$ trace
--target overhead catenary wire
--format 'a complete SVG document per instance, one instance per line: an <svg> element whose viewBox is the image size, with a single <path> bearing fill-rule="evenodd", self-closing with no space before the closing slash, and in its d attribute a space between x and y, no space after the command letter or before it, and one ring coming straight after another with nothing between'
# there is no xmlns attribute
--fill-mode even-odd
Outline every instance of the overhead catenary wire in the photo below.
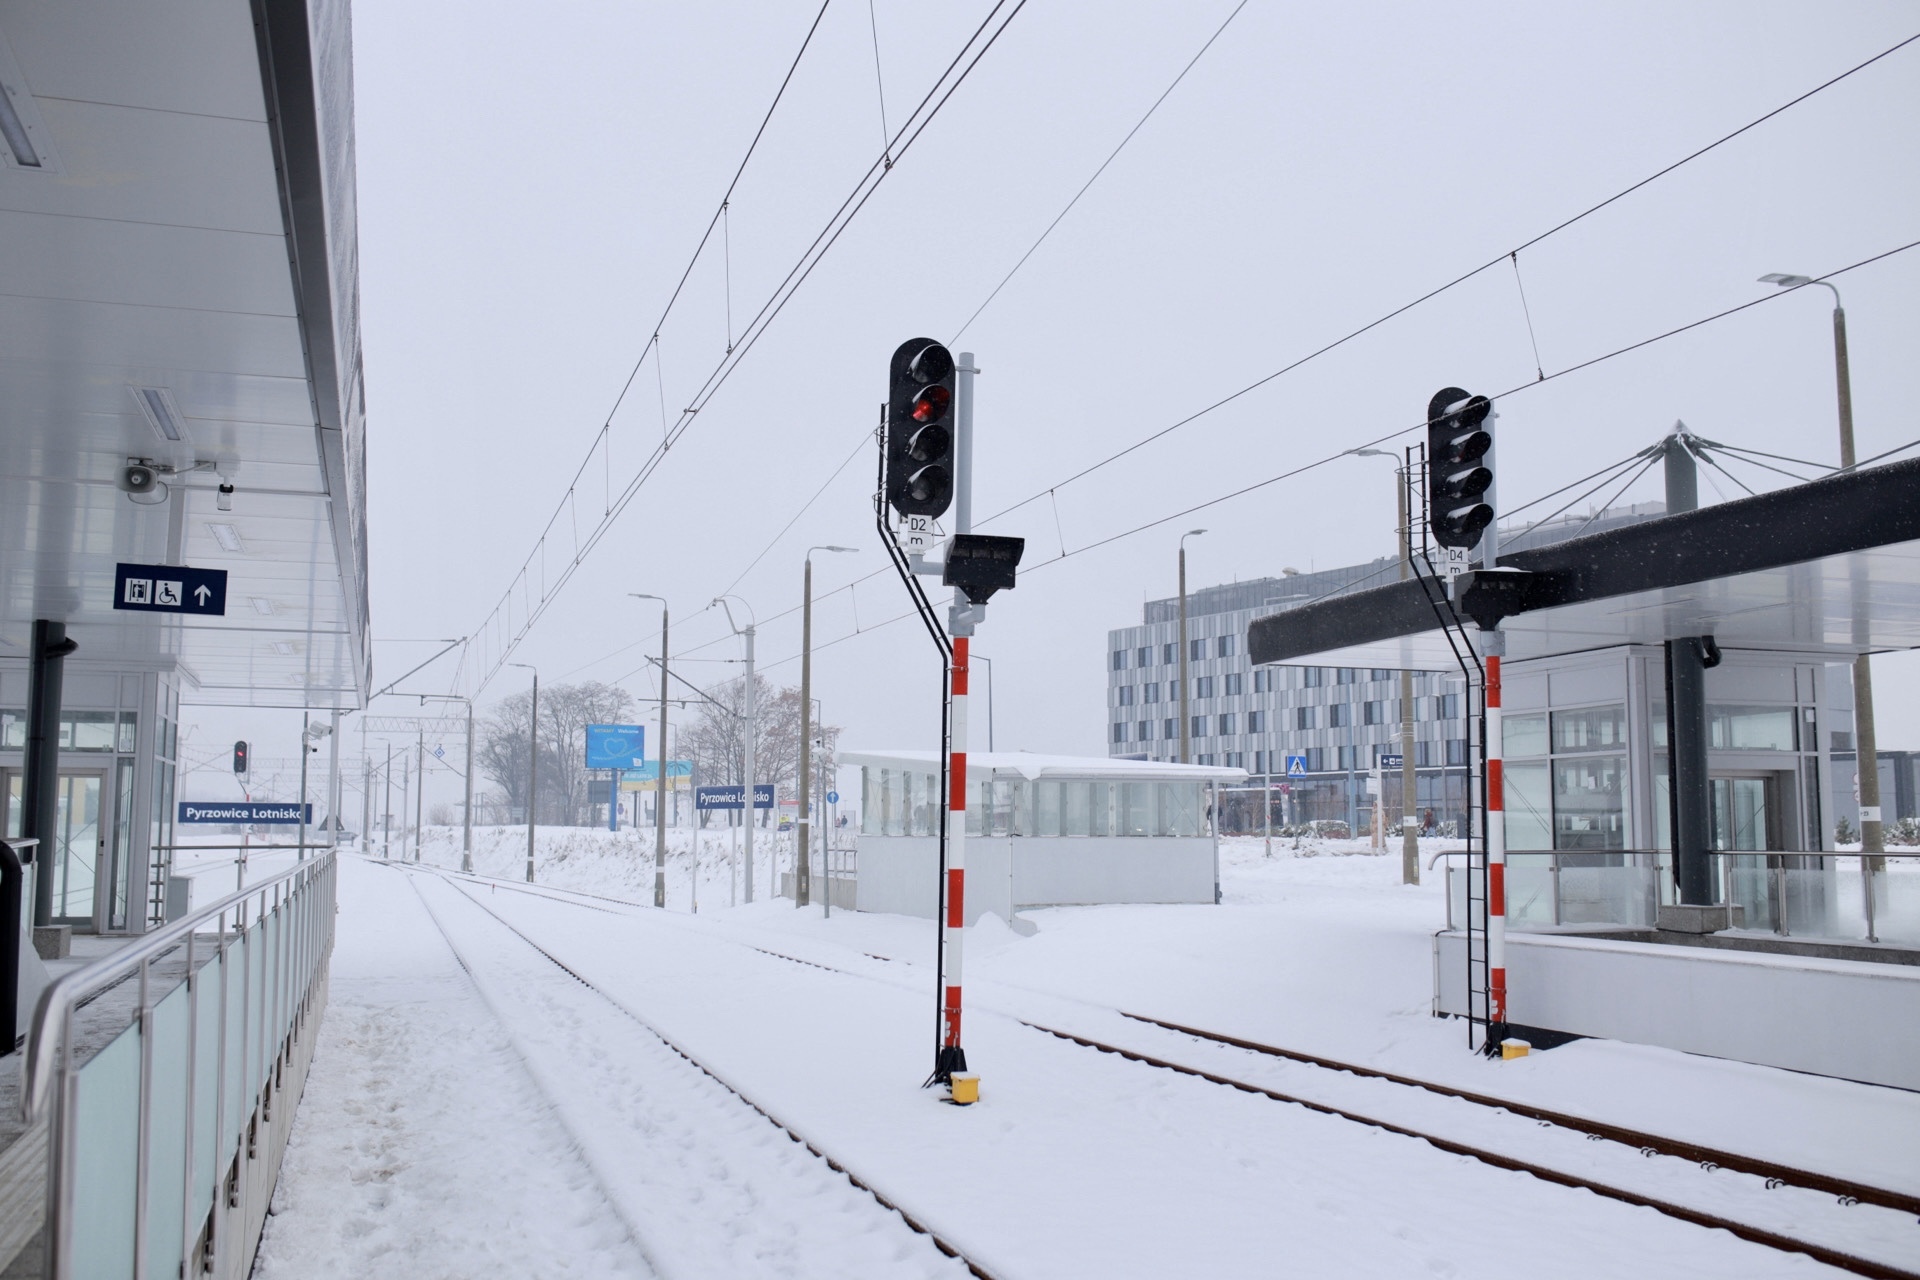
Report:
<svg viewBox="0 0 1920 1280"><path fill-rule="evenodd" d="M476 637L491 647L489 628L497 626L507 633L476 674L475 693L486 686L640 490L660 466L670 448L689 427L771 325L891 171L877 158L742 332L734 348L714 366L676 422L642 464L595 527L583 538L576 537L572 553L549 580L545 556L547 539L562 510L572 501L572 485L503 597L476 632ZM1027 0L1012 0L1012 7L989 34L988 29L1010 1L998 0L895 135L892 156L895 163L910 149L1023 8ZM521 598L519 618L513 617L516 593ZM595 441L607 438L606 426Z"/></svg>

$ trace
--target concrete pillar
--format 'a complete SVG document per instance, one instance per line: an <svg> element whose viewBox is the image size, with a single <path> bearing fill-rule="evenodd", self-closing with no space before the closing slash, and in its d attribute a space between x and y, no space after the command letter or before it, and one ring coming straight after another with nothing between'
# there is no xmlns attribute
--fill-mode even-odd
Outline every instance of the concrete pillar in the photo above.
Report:
<svg viewBox="0 0 1920 1280"><path fill-rule="evenodd" d="M37 867L33 921L36 927L51 925L54 882L55 840L58 811L58 770L64 658L79 646L66 636L64 622L38 619L33 623L30 656L27 736L22 785L23 835L41 840L33 855Z"/></svg>
<svg viewBox="0 0 1920 1280"><path fill-rule="evenodd" d="M1699 638L1689 637L1665 642L1666 665L1670 840L1675 862L1678 897L1681 903L1708 905L1716 900L1711 851L1711 787L1709 771L1709 742L1705 694L1706 646ZM1696 463L1687 445L1685 424L1677 422L1666 444L1664 466L1668 514L1698 509Z"/></svg>

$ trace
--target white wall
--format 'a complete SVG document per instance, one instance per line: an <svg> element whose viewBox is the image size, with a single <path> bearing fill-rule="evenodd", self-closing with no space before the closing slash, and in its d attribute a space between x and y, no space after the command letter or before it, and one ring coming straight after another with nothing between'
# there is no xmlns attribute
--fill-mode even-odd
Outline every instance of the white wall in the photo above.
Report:
<svg viewBox="0 0 1920 1280"><path fill-rule="evenodd" d="M1214 838L1121 837L1023 838L973 836L966 839L966 923L971 924L989 910L1007 920L1018 907L1110 903L1213 903L1218 876ZM937 909L937 839L930 837L860 837L858 843L858 909L931 917Z"/></svg>

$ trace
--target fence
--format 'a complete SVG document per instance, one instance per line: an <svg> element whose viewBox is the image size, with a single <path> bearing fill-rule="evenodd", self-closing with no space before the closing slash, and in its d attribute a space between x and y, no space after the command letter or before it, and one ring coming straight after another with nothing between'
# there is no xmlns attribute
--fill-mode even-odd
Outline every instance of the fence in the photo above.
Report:
<svg viewBox="0 0 1920 1280"><path fill-rule="evenodd" d="M330 851L184 917L51 984L42 994L31 1027L24 1068L23 1107L27 1123L49 1125L45 1274L51 1280L246 1275L312 1049L311 1033L322 1011L333 936L336 864ZM116 1032L116 1010L128 1018Z"/></svg>
<svg viewBox="0 0 1920 1280"><path fill-rule="evenodd" d="M1887 862L1871 875L1871 892L1861 854L1713 851L1719 869L1719 901L1743 908L1745 928L1813 939L1920 944L1920 852L1892 852L1879 856ZM1509 928L1541 929L1575 925L1610 925L1625 929L1652 929L1660 905L1671 900L1671 856L1663 852L1508 851L1505 877ZM1437 857L1448 857L1448 927L1465 918L1465 868L1462 855L1455 851Z"/></svg>

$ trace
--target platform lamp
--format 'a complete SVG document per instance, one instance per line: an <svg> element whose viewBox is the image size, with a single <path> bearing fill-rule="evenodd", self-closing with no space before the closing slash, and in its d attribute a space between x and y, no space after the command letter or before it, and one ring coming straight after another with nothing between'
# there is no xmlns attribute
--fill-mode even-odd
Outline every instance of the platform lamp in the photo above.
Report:
<svg viewBox="0 0 1920 1280"><path fill-rule="evenodd" d="M1852 669L1854 700L1856 776L1858 780L1862 855L1874 855L1884 853L1884 828L1881 821L1876 728L1874 718L1870 658L1864 651L1854 661ZM1758 278L1760 282L1793 289L1815 284L1829 289L1835 298L1832 316L1841 470L1852 469L1856 463L1845 313L1837 287L1827 281L1803 275L1771 273ZM1868 883L1867 893L1872 894L1872 876L1884 870L1884 859L1862 857Z"/></svg>
<svg viewBox="0 0 1920 1280"><path fill-rule="evenodd" d="M652 593L628 592L632 598L657 600L662 606L660 668L660 738L658 746L658 765L655 820L656 832L654 907L664 909L666 904L665 881L666 811L668 710L669 606L665 598ZM695 880L695 896L697 904L697 881L699 869L696 838L695 844L696 854L693 872Z"/></svg>
<svg viewBox="0 0 1920 1280"><path fill-rule="evenodd" d="M1419 880L1419 854L1417 840L1417 779L1415 753L1413 679L1411 669L1401 669L1400 676L1402 782L1402 866L1403 884L1417 884ZM1409 577L1411 566L1411 538L1408 495L1403 457L1394 452L1369 448L1351 450L1355 457L1384 457L1395 463L1396 499L1400 559L1399 578L1403 581Z"/></svg>
<svg viewBox="0 0 1920 1280"><path fill-rule="evenodd" d="M795 908L808 905L810 890L808 874L811 828L809 809L810 727L808 723L810 715L812 568L811 556L816 551L835 553L858 553L856 548L833 545L817 545L809 548L805 558L803 596L803 622L801 684L799 699L801 719L799 740L798 785L798 824L796 832L795 887Z"/></svg>
<svg viewBox="0 0 1920 1280"><path fill-rule="evenodd" d="M529 760L529 775L527 797L527 854L525 874L528 884L534 881L535 813L537 793L538 758L537 753L538 679L537 669L530 664L511 662L505 665L526 669L533 673L530 719Z"/></svg>
<svg viewBox="0 0 1920 1280"><path fill-rule="evenodd" d="M1183 764L1190 763L1189 662L1185 542L1186 538L1205 534L1208 530L1201 528L1188 531L1180 537L1178 548L1178 586L1179 592L1178 637L1180 704L1179 762Z"/></svg>

